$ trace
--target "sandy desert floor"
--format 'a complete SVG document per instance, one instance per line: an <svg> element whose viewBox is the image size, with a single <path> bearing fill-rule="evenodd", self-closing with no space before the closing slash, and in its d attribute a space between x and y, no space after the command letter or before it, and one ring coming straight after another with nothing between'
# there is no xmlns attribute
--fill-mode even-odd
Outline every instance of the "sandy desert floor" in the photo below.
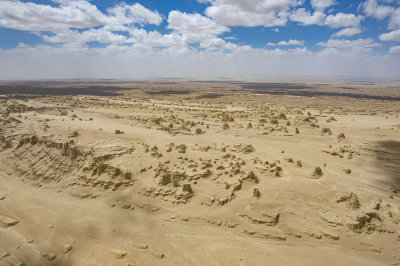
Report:
<svg viewBox="0 0 400 266"><path fill-rule="evenodd" d="M358 82L304 83L154 81L150 82L106 81L2 82L0 86L0 265L400 265L400 86L393 84L373 84Z"/></svg>

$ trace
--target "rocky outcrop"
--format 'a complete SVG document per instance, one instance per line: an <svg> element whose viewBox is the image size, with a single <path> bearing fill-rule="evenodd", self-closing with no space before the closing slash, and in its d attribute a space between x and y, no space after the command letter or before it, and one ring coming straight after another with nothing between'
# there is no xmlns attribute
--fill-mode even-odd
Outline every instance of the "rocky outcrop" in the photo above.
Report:
<svg viewBox="0 0 400 266"><path fill-rule="evenodd" d="M48 137L40 137L36 135L22 136L17 142L16 148L12 150L11 159L15 169L20 175L38 183L40 186L51 183L62 183L63 188L77 187L94 187L103 190L117 190L120 188L133 185L135 181L132 176L131 172L111 165L105 160L100 159L94 155L92 150L87 148L76 145L73 140L66 142L58 142Z"/></svg>
<svg viewBox="0 0 400 266"><path fill-rule="evenodd" d="M351 192L352 193L340 193L336 194L335 199L335 200L337 203L344 202L346 203L346 206L352 209L358 209L361 205L357 196L355 193Z"/></svg>
<svg viewBox="0 0 400 266"><path fill-rule="evenodd" d="M347 224L347 227L351 230L358 233L364 232L369 233L371 233L381 226L381 219L378 213L373 211L372 212L368 212L356 217L354 221Z"/></svg>

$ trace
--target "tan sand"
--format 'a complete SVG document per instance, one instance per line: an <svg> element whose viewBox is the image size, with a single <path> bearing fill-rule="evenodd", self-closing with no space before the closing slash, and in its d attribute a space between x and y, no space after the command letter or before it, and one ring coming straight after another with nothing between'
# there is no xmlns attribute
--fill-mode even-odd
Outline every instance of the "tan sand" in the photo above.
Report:
<svg viewBox="0 0 400 266"><path fill-rule="evenodd" d="M115 83L110 95L53 95L0 95L0 265L400 265L400 113L399 88L392 84L369 85L341 84L322 85L303 83L302 95L290 95L298 86L283 95L265 94L246 87L242 84L215 82L169 82ZM69 86L86 88L84 82L75 85L54 85L54 90L68 94ZM351 93L346 98L336 93Z"/></svg>

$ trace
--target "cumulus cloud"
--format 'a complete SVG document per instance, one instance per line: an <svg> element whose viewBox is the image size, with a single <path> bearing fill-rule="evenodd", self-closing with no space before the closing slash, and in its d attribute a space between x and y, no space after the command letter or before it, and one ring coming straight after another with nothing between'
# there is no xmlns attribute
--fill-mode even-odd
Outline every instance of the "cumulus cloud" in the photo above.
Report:
<svg viewBox="0 0 400 266"><path fill-rule="evenodd" d="M83 43L92 42L96 41L102 43L123 43L127 41L127 37L122 35L113 33L104 29L103 27L99 29L91 29L86 31L80 32L76 30L68 30L58 33L55 36L45 35L42 36L44 41L52 43L64 43L68 42L70 43L79 42Z"/></svg>
<svg viewBox="0 0 400 266"><path fill-rule="evenodd" d="M129 5L124 2L108 8L106 14L98 10L96 6L87 1L79 0L52 0L59 6L43 5L27 2L5 0L0 2L0 26L14 29L35 32L46 32L43 34L37 33L45 42L54 43L64 43L64 47L68 46L81 47L78 43L98 42L102 43L111 44L131 43L135 40L126 36L127 34L116 33L112 31L134 31L137 27L147 24L159 25L163 19L161 15L156 11L152 11L137 3ZM171 41L172 36L164 36L160 37L155 33L147 33L147 42L154 44L157 42L162 43L169 43L173 46L178 41ZM155 39L152 41L148 40L151 38Z"/></svg>
<svg viewBox="0 0 400 266"><path fill-rule="evenodd" d="M291 56L296 56L296 57L308 55L312 55L314 54L305 47L302 48L298 47L296 48L285 50L278 48L271 50L268 49L263 51L264 54L268 56L272 56L286 58L284 57Z"/></svg>
<svg viewBox="0 0 400 266"><path fill-rule="evenodd" d="M281 41L277 43L268 42L267 45L268 46L280 46L297 45L304 45L304 41L296 40L289 39L291 40L287 41Z"/></svg>
<svg viewBox="0 0 400 266"><path fill-rule="evenodd" d="M158 25L162 22L162 18L160 14L156 11L152 11L137 3L131 5L125 4L127 3L123 3L112 7L108 9L108 14L109 14L107 23L105 25L111 28L115 27L117 30L119 27L119 25L128 25L136 23L142 24L151 24Z"/></svg>
<svg viewBox="0 0 400 266"><path fill-rule="evenodd" d="M379 43L374 42L370 37L366 39L347 40L343 39L330 39L326 42L319 42L318 45L321 46L330 48L345 49L352 49L362 51L370 51L370 48L377 47L381 46L380 45Z"/></svg>
<svg viewBox="0 0 400 266"><path fill-rule="evenodd" d="M393 41L400 42L400 29L398 30L393 31L386 33L384 33L379 36L379 39L382 41Z"/></svg>
<svg viewBox="0 0 400 266"><path fill-rule="evenodd" d="M216 0L211 2L211 6L206 9L206 15L212 18L221 24L227 26L249 26L247 27L262 26L269 27L286 25L290 9L303 3L301 0L255 0L250 1L246 0Z"/></svg>
<svg viewBox="0 0 400 266"><path fill-rule="evenodd" d="M324 12L320 11L316 11L312 13L304 8L299 8L293 11L292 11L289 17L292 21L299 22L303 25L312 25L327 26L331 28L350 27L355 27L359 26L362 17L351 13L347 14L341 12L333 14L327 16Z"/></svg>
<svg viewBox="0 0 400 266"><path fill-rule="evenodd" d="M322 11L327 8L337 4L335 0L311 0L311 4L314 9L317 10Z"/></svg>
<svg viewBox="0 0 400 266"><path fill-rule="evenodd" d="M144 45L148 47L155 47L168 46L177 45L179 46L184 44L180 37L178 35L168 34L163 35L156 31L151 31L149 32L143 29L133 29L130 33L132 41L136 44L139 44Z"/></svg>
<svg viewBox="0 0 400 266"><path fill-rule="evenodd" d="M177 11L171 11L168 16L168 28L173 30L172 35L174 35L176 39L178 39L184 44L199 43L201 48L214 48L220 46L220 47L226 44L224 40L216 36L228 31L231 30L227 27L220 25L213 20L196 13L192 14L188 14L183 12Z"/></svg>
<svg viewBox="0 0 400 266"><path fill-rule="evenodd" d="M244 26L249 27L262 26L266 27L285 26L289 19L293 21L301 23L303 25L324 25L332 28L347 27L353 27L358 26L363 17L352 14L339 13L326 16L323 10L338 3L334 0L311 0L311 4L315 11L314 12L298 6L304 5L304 1L300 0L250 0L201 0L202 3L211 3L211 6L206 8L206 15L223 25L228 26Z"/></svg>
<svg viewBox="0 0 400 266"><path fill-rule="evenodd" d="M103 13L88 1L78 0L53 0L58 6L43 5L26 2L5 0L0 3L0 26L21 30L46 33L37 33L47 43L62 43L64 49L87 49L85 43L94 42L109 44L134 44L135 48L139 48L143 50L150 50L156 47L167 47L170 52L174 51L173 46L177 47L176 51L190 50L186 45L193 43L199 43L202 48L220 47L224 50L227 43L217 36L230 30L225 26L220 25L213 20L198 14L189 14L178 11L171 11L168 16L168 27L173 32L169 34L162 34L157 31L147 31L139 27L145 24L152 24L159 25L162 21L162 16L156 11L152 11L137 3L129 5L123 2L107 9L107 14ZM229 46L237 51L240 46Z"/></svg>
<svg viewBox="0 0 400 266"><path fill-rule="evenodd" d="M91 0L50 0L51 2L61 4L68 4L72 2L76 2L83 1L89 2Z"/></svg>
<svg viewBox="0 0 400 266"><path fill-rule="evenodd" d="M326 15L323 12L319 11L315 11L312 15L310 11L306 11L306 9L302 8L297 9L297 10L290 14L290 19L293 21L299 22L303 25L311 25L315 24L318 25L322 25L324 24Z"/></svg>
<svg viewBox="0 0 400 266"><path fill-rule="evenodd" d="M400 28L400 7L396 9L392 14L390 18L389 24L389 28L392 29Z"/></svg>
<svg viewBox="0 0 400 266"><path fill-rule="evenodd" d="M162 15L139 4L128 4L124 2L112 6L105 11L100 11L90 0L52 0L53 5L36 4L19 0L0 0L0 27L33 32L45 41L46 45L30 46L21 42L16 48L0 51L0 78L107 78L134 78L175 77L212 78L216 77L249 78L256 77L261 78L279 76L337 76L344 75L357 76L365 74L365 76L398 76L395 70L399 69L398 46L394 46L389 49L391 56L378 57L368 53L380 44L369 38L365 39L349 40L336 38L359 35L362 17L354 14L339 13L326 15L324 10L338 3L333 0L311 0L312 11L302 7L304 0L197 0L205 5L205 16L197 13L190 14L177 10L171 11L167 16L167 33L143 28L147 24L160 25L163 20ZM320 52L313 52L304 47L305 41L292 39L267 43L270 49L256 48L243 43L241 39L231 42L237 37L224 37L224 33L231 32L229 26L239 26L252 27L257 26L272 27L276 33L280 30L274 26L285 26L289 20L305 25L316 25L337 28L345 27L332 35L330 40L317 43L324 49ZM389 26L393 31L379 35L380 41L399 41L400 8L389 14L384 13L385 9L369 15L379 18L390 16ZM104 43L101 47L91 47L90 42ZM366 2L363 6L366 13L368 8ZM377 2L368 0L370 5Z"/></svg>
<svg viewBox="0 0 400 266"><path fill-rule="evenodd" d="M390 47L389 52L391 54L400 54L400 46L392 46L394 47Z"/></svg>
<svg viewBox="0 0 400 266"><path fill-rule="evenodd" d="M34 31L58 31L67 29L71 27L78 28L86 28L100 25L105 23L106 16L102 13L94 6L87 2L72 2L68 5L64 5L59 7L53 7L49 5L41 5L28 2L12 1L5 0L0 2L0 26L19 30Z"/></svg>
<svg viewBox="0 0 400 266"><path fill-rule="evenodd" d="M366 15L372 17L382 20L383 19L390 15L394 10L394 8L390 6L380 5L378 4L377 0L366 0L368 1L364 2L363 7Z"/></svg>
<svg viewBox="0 0 400 266"><path fill-rule="evenodd" d="M147 23L159 25L162 21L162 17L158 12L149 10L137 3L132 5L123 4L113 7L108 10L108 14L105 14L98 10L96 6L86 1L56 1L61 5L57 6L44 5L27 2L3 0L0 3L0 26L17 30L34 31L41 31L62 32L71 28L90 28L100 26L104 26L111 30L122 30L126 29L126 25L130 25L136 23L146 24Z"/></svg>
<svg viewBox="0 0 400 266"><path fill-rule="evenodd" d="M192 14L183 13L179 11L170 11L168 18L168 24L167 28L172 29L175 31L182 33L194 33L192 34L201 33L205 33L209 34L218 35L230 30L227 27L219 25L214 21L208 18L196 13Z"/></svg>
<svg viewBox="0 0 400 266"><path fill-rule="evenodd" d="M200 43L200 47L203 48L209 49L211 48L215 48L215 49L219 47L223 47L226 43L223 39L219 38L211 38L204 40Z"/></svg>
<svg viewBox="0 0 400 266"><path fill-rule="evenodd" d="M162 51L172 53L179 51L178 55L182 55L182 51L191 52L196 49L190 48L189 44L198 43L200 48L206 49L208 51L223 51L228 50L232 53L236 53L242 51L248 51L254 49L247 45L239 45L228 42L218 36L223 33L228 32L229 28L220 25L210 19L199 14L189 14L178 11L170 11L168 18L168 23L167 27L173 31L167 34L162 34L157 31L151 31L149 32L144 29L135 28L129 31L131 37L124 41L127 43L134 43L133 47L151 47L150 52L154 48L162 48Z"/></svg>
<svg viewBox="0 0 400 266"><path fill-rule="evenodd" d="M327 16L324 24L332 28L347 27L352 27L359 26L359 24L362 18L361 16L357 16L351 13L347 14L341 12L336 14Z"/></svg>
<svg viewBox="0 0 400 266"><path fill-rule="evenodd" d="M332 35L332 38L343 37L343 36L347 36L347 37L356 35L362 32L360 28L358 27L352 27L350 28L345 28L337 32Z"/></svg>

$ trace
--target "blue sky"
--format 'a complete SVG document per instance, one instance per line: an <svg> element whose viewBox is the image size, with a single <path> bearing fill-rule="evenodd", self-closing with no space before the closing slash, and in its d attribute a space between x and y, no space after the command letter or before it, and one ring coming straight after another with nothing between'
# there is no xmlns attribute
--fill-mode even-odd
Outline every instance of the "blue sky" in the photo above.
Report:
<svg viewBox="0 0 400 266"><path fill-rule="evenodd" d="M61 77L60 71L51 75L54 58L58 58L58 62L76 57L82 66L87 65L82 71L82 77L92 75L87 69L94 59L105 64L111 57L120 60L122 66L138 69L134 62L157 62L161 57L163 62L167 60L177 68L171 73L170 65L164 63L151 76L156 76L163 72L192 76L184 71L191 67L192 61L199 62L200 67L190 71L202 73L214 69L215 76L229 76L241 74L240 69L232 69L224 73L221 68L231 69L232 65L222 65L221 62L241 62L258 71L246 73L242 76L267 77L277 75L298 76L312 76L317 72L316 76L367 75L398 77L392 69L399 65L400 43L400 0L367 0L351 1L329 0L143 0L136 1L102 0L1 0L0 5L0 60L0 69L7 71L0 78L12 78L20 74L29 77ZM46 74L28 69L35 61L51 72ZM119 69L114 72L97 67L97 73L117 77ZM17 69L25 69L20 73L9 73L9 62ZM355 72L343 70L341 65L361 69ZM375 69L354 63L361 62L376 65ZM28 61L22 67L18 60L23 58ZM324 64L325 73L318 64L329 58ZM300 63L303 67L303 72L295 69ZM279 62L280 71L275 70L276 62ZM268 70L264 73L259 70L260 66ZM129 73L120 77L131 77ZM71 61L69 67L74 67Z"/></svg>

